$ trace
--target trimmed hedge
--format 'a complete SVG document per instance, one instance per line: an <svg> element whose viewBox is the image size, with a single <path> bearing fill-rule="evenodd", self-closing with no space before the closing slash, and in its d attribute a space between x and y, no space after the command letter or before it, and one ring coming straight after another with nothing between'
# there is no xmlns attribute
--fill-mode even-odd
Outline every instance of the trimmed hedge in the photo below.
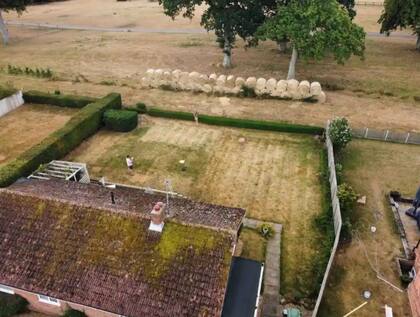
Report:
<svg viewBox="0 0 420 317"><path fill-rule="evenodd" d="M0 87L0 100L10 96L16 93L18 91L14 89L9 89L3 88Z"/></svg>
<svg viewBox="0 0 420 317"><path fill-rule="evenodd" d="M14 160L0 168L0 187L7 187L21 177L29 175L41 165L64 156L80 144L83 140L92 135L101 127L103 113L107 110L121 108L121 95L113 93L98 101L88 105L82 109L66 123L64 127L54 132L38 144L34 146L20 155Z"/></svg>
<svg viewBox="0 0 420 317"><path fill-rule="evenodd" d="M224 126L271 131L286 132L319 135L324 134L324 128L314 126L294 124L281 122L244 119L215 116L199 114L199 122L211 125ZM169 118L183 120L194 121L194 115L191 113L165 110L153 107L148 109L147 113L151 116Z"/></svg>
<svg viewBox="0 0 420 317"><path fill-rule="evenodd" d="M70 95L52 94L31 90L33 91L28 91L23 93L23 97L25 102L39 104L46 104L58 106L63 107L78 108L82 108L91 103L98 101L98 99L96 98L87 97Z"/></svg>
<svg viewBox="0 0 420 317"><path fill-rule="evenodd" d="M16 315L25 312L28 305L28 302L22 297L18 295L11 295L3 293L0 293L0 317L8 317Z"/></svg>
<svg viewBox="0 0 420 317"><path fill-rule="evenodd" d="M69 309L65 311L65 313L60 317L87 317L87 316L84 312L73 309Z"/></svg>
<svg viewBox="0 0 420 317"><path fill-rule="evenodd" d="M126 110L117 110L111 109L113 110L107 110L104 114L104 119L105 127L111 130L122 132L128 132L136 128L138 124L138 113L134 111Z"/></svg>

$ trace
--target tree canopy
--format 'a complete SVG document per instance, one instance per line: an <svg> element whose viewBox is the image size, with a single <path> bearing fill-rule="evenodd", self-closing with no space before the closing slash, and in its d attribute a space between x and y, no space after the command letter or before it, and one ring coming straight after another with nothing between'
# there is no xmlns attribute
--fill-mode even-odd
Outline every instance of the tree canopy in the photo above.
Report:
<svg viewBox="0 0 420 317"><path fill-rule="evenodd" d="M7 11L14 10L20 13L25 10L26 6L32 2L32 0L0 0L0 10L7 12Z"/></svg>
<svg viewBox="0 0 420 317"><path fill-rule="evenodd" d="M417 50L420 50L420 0L386 0L384 5L384 9L378 23L382 24L381 25L381 33L388 33L399 28L411 28L417 36L417 44L416 46Z"/></svg>
<svg viewBox="0 0 420 317"><path fill-rule="evenodd" d="M289 69L288 79L295 77L295 64L298 56L306 60L311 59L320 60L324 58L329 54L332 54L337 62L342 64L353 55L359 56L363 58L365 47L365 33L363 28L353 23L347 9L345 8L335 0L290 0L287 5L279 5L277 10L278 14L268 19L259 29L257 33L258 38L265 40L269 39L275 41L280 41L286 37L290 40L293 51L292 57Z"/></svg>

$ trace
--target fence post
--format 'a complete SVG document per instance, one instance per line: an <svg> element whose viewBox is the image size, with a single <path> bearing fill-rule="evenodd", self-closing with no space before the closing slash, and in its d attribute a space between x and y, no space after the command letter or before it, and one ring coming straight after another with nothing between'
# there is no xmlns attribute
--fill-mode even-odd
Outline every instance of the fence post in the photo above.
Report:
<svg viewBox="0 0 420 317"><path fill-rule="evenodd" d="M366 126L365 134L364 138L367 138L368 136L368 130L369 130Z"/></svg>
<svg viewBox="0 0 420 317"><path fill-rule="evenodd" d="M407 136L405 142L407 145L410 135L410 133L407 133Z"/></svg>
<svg viewBox="0 0 420 317"><path fill-rule="evenodd" d="M389 133L389 130L387 130L385 136L385 141L387 141Z"/></svg>

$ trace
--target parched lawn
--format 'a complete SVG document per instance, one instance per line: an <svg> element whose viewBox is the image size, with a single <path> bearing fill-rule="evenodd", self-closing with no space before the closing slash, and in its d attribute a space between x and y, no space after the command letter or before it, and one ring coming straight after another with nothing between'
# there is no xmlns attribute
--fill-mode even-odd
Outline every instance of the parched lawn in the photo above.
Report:
<svg viewBox="0 0 420 317"><path fill-rule="evenodd" d="M47 105L38 105L24 104L24 105L0 118L0 165L4 164L13 159L26 150L40 142L51 133L65 124L77 110Z"/></svg>
<svg viewBox="0 0 420 317"><path fill-rule="evenodd" d="M259 233L254 229L247 228L243 228L240 234L239 239L240 243L242 243L242 251L240 255L241 257L261 262L265 262L266 250L267 244L267 240Z"/></svg>
<svg viewBox="0 0 420 317"><path fill-rule="evenodd" d="M313 225L313 219L320 211L322 204L322 196L319 181L320 156L322 148L319 142L311 136L255 131L251 130L214 127L186 122L143 117L141 127L128 134L118 133L103 130L88 140L67 156L67 160L87 162L91 175L98 178L104 176L111 181L163 189L165 179L171 179L173 190L195 199L223 205L246 208L249 217L283 224L282 269L282 293L293 296L292 291L297 289L302 294L307 294L313 282L312 272L313 266L313 259L318 253L320 235ZM132 155L135 160L135 171L128 171L125 164L125 155ZM182 172L179 160L186 160L187 170Z"/></svg>
<svg viewBox="0 0 420 317"><path fill-rule="evenodd" d="M371 262L387 280L402 288L397 274L395 257L403 254L402 245L393 220L392 212L385 196L391 190L398 190L405 196L414 196L420 181L420 146L405 145L372 141L354 140L343 155L344 177L355 189L359 194L367 196L367 204L363 206L358 206L353 217L353 228L359 232L362 243L354 239L350 244L342 248L338 253L319 316L326 317L342 316L363 302L362 292L369 289L372 293L372 300L355 314L360 317L383 316L385 303L393 308L394 316L411 316L410 310L406 293L400 293L378 279L369 265L364 249L363 244ZM377 228L376 234L372 234L370 228L374 224Z"/></svg>

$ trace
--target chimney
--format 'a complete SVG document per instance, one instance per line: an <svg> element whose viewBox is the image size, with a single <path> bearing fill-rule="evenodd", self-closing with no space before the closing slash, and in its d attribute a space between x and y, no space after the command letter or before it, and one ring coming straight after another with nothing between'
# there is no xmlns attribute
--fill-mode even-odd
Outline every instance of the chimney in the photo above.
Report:
<svg viewBox="0 0 420 317"><path fill-rule="evenodd" d="M164 217L165 213L164 211L165 207L164 203L160 202L159 202L157 203L156 203L152 210L150 215L151 217L151 221L149 226L149 230L157 232L162 232L164 225Z"/></svg>

